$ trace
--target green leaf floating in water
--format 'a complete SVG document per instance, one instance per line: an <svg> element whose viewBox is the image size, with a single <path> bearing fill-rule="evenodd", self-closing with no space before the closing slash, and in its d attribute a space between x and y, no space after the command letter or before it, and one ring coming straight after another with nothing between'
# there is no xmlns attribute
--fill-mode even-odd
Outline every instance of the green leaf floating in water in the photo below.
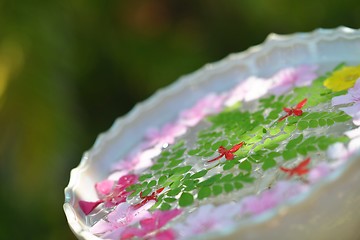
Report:
<svg viewBox="0 0 360 240"><path fill-rule="evenodd" d="M200 200L208 197L211 195L211 188L207 186L200 188L200 190L199 190L197 198Z"/></svg>
<svg viewBox="0 0 360 240"><path fill-rule="evenodd" d="M208 171L206 170L202 170L190 176L190 178L195 179L200 178L206 175Z"/></svg>
<svg viewBox="0 0 360 240"><path fill-rule="evenodd" d="M275 166L276 166L276 161L274 159L270 158L269 158L265 160L262 166L262 169L265 170L266 170Z"/></svg>
<svg viewBox="0 0 360 240"><path fill-rule="evenodd" d="M179 205L180 207L184 207L192 205L194 201L194 198L192 194L185 192L183 192L180 197L179 200Z"/></svg>
<svg viewBox="0 0 360 240"><path fill-rule="evenodd" d="M244 161L239 164L239 169L245 170L246 171L251 172L252 168L252 167L251 163L247 160Z"/></svg>
<svg viewBox="0 0 360 240"><path fill-rule="evenodd" d="M219 195L223 192L223 188L221 186L215 185L212 187L212 191L215 196Z"/></svg>

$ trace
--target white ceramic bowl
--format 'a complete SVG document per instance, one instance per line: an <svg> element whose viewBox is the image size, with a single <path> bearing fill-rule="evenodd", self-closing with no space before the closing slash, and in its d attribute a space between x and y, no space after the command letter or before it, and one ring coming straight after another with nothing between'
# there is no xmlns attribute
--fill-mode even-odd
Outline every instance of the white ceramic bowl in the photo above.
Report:
<svg viewBox="0 0 360 240"><path fill-rule="evenodd" d="M65 190L65 197L64 210L69 224L72 230L79 239L100 239L87 231L85 217L78 206L78 199L91 199L96 197L94 184L107 177L111 166L123 156L141 140L146 129L151 126L156 127L175 119L180 111L191 106L210 91L220 92L228 89L238 83L239 79L245 79L250 76L268 77L284 67L305 64L316 64L320 66L320 73L329 70L341 62L357 65L360 63L360 31L342 27L335 29L319 29L310 33L300 33L284 36L271 34L262 45L252 47L244 52L230 55L226 58L216 63L206 65L201 69L189 75L182 77L177 81L164 89L159 91L146 101L137 105L129 114L116 120L112 127L106 133L100 134L92 148L84 154L79 166L71 171L70 181ZM218 235L204 236L204 239L214 238L232 239L360 239L360 208L356 205L360 204L360 161L353 159L344 166L314 186L312 190L268 212L239 223L237 227L225 229Z"/></svg>

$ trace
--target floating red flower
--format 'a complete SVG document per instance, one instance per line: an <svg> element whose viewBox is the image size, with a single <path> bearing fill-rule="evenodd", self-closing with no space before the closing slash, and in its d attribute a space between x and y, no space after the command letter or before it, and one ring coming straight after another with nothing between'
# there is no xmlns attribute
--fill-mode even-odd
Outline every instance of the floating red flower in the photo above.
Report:
<svg viewBox="0 0 360 240"><path fill-rule="evenodd" d="M299 116L301 116L303 114L302 107L306 104L307 100L306 98L304 99L295 106L295 108L288 108L284 107L283 109L286 113L286 115L282 117L278 120L279 122L292 115Z"/></svg>
<svg viewBox="0 0 360 240"><path fill-rule="evenodd" d="M307 174L310 170L307 168L309 164L311 159L310 158L306 158L306 159L299 163L296 167L292 168L288 168L280 167L280 170L288 174L288 178L292 177L294 175L303 176L301 175Z"/></svg>
<svg viewBox="0 0 360 240"><path fill-rule="evenodd" d="M233 154L240 149L244 144L244 142L240 142L240 143L235 145L230 149L229 150L222 146L221 145L218 149L218 151L220 154L219 156L213 159L206 161L208 162L212 162L218 160L224 156L225 156L226 160L230 160L234 159L235 155Z"/></svg>

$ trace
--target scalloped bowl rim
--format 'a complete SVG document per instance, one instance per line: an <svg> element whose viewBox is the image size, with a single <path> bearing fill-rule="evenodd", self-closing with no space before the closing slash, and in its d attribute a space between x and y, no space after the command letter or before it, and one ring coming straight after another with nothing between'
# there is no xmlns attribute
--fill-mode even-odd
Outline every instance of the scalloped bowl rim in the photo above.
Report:
<svg viewBox="0 0 360 240"><path fill-rule="evenodd" d="M323 39L332 40L340 37L348 39L360 39L360 31L345 27L339 27L335 29L326 29L320 28L308 33L297 33L285 35L269 34L265 41L259 45L253 46L242 52L229 54L227 57L217 62L205 65L198 70L190 74L182 76L178 80L166 87L159 90L146 100L138 104L127 114L116 119L110 129L100 134L97 138L92 148L84 153L80 163L77 167L71 170L70 179L68 184L64 191L65 193L65 202L63 206L67 220L71 229L78 238L92 240L99 240L99 238L89 232L78 221L71 202L74 197L74 189L77 185L82 174L91 162L91 156L95 154L103 146L120 132L124 123L128 123L135 119L140 112L153 106L165 96L169 96L183 88L191 85L194 80L198 82L206 81L207 78L217 73L221 73L234 66L235 66L237 61L255 58L256 54L273 49L275 47L290 45L294 42L303 41L311 39ZM219 232L217 238L240 229L266 222L278 216L280 209L286 208L290 208L295 205L303 204L310 200L312 195L320 189L322 189L330 185L346 173L357 160L360 156L349 160L345 165L322 180L309 190L281 204L281 205L267 211L262 214L251 217L245 222L241 222L234 227L226 228ZM249 64L252 74L257 74L257 69ZM212 235L206 234L200 238L208 239Z"/></svg>

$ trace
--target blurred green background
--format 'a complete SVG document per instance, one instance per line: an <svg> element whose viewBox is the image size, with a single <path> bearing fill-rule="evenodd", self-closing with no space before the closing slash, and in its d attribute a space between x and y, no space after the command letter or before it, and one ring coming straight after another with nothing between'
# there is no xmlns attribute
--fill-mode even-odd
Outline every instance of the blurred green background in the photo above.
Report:
<svg viewBox="0 0 360 240"><path fill-rule="evenodd" d="M61 1L45 0L20 1L16 0L0 1L0 148L1 206L0 239L75 239L68 226L62 208L64 199L63 190L68 182L70 170L78 165L83 152L91 147L97 135L109 128L115 119L129 111L135 103L144 100L158 89L169 84L180 76L194 71L206 63L219 60L230 53L242 51L251 46L262 42L269 33L274 32L283 34L311 30L320 27L331 28L343 25L359 29L360 17L360 4L354 0L331 1L249 0L207 1L181 0L128 0L65 0Z"/></svg>

